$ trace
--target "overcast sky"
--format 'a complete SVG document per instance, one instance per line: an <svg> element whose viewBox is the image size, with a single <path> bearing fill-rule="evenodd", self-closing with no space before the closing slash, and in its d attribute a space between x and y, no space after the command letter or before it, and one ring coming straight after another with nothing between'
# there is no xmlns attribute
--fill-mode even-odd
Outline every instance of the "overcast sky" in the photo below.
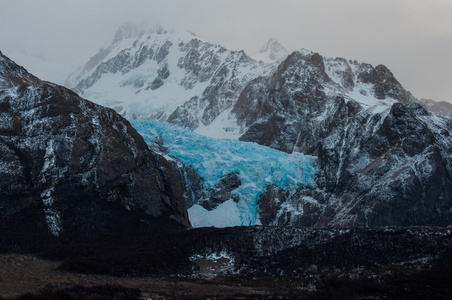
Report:
<svg viewBox="0 0 452 300"><path fill-rule="evenodd" d="M87 60L101 48L109 45L118 26L127 21L169 24L192 31L206 41L222 45L233 50L244 50L249 54L256 52L270 37L274 37L290 51L305 48L330 57L342 57L376 65L384 64L392 71L405 88L418 98L428 98L452 102L452 0L217 0L55 0L0 0L0 50L37 75L60 83L64 82L65 77L75 66ZM48 71L45 64L25 58L31 55L47 60Z"/></svg>

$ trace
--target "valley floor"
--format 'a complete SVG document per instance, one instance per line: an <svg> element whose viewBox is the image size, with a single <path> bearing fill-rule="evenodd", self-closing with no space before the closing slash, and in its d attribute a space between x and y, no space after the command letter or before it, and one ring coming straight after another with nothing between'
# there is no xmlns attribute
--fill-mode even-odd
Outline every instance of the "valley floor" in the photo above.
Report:
<svg viewBox="0 0 452 300"><path fill-rule="evenodd" d="M331 274L319 274L303 278L293 279L281 277L247 278L219 277L209 280L184 277L119 277L106 275L84 274L60 270L60 261L46 260L34 255L9 253L0 255L0 300L15 299L19 300L48 299L187 299L423 299L405 293L407 287L419 284L428 286L432 272L436 273L435 266L429 270L425 269L417 274L406 274L402 277L373 280L360 280L348 274L342 273L347 279L341 279ZM452 299L452 285L440 292L442 299ZM450 278L450 264L441 264L441 269L447 269ZM441 276L445 274L436 274L432 277ZM320 281L322 289L318 289ZM388 279L392 283L388 286Z"/></svg>
<svg viewBox="0 0 452 300"><path fill-rule="evenodd" d="M71 287L80 285L86 287L110 285L140 290L142 297L146 299L167 299L180 298L205 299L213 296L229 298L235 295L262 297L272 295L268 288L255 286L243 286L238 283L232 283L194 279L142 277L119 277L104 275L98 275L82 274L63 271L58 269L60 263L57 261L45 260L33 255L15 254L1 254L0 259L0 297L10 298L29 293L36 293L45 287L54 289Z"/></svg>
<svg viewBox="0 0 452 300"><path fill-rule="evenodd" d="M22 232L0 234L0 300L22 300L141 299L396 299L452 299L452 233L450 228L383 228L323 229L250 226L246 227L216 228L202 228L190 230L157 231L145 236L102 236L80 239L63 237L58 240L48 237L32 236Z"/></svg>
<svg viewBox="0 0 452 300"><path fill-rule="evenodd" d="M119 277L104 275L83 274L64 271L59 269L60 262L43 259L33 255L21 254L0 254L0 299L22 298L24 294L33 294L37 295L44 290L69 290L74 287L82 286L88 289L92 287L110 286L110 288L121 287L126 289L139 290L143 299L207 299L213 297L217 299L272 299L276 294L275 287L256 283L247 285L245 281L233 282L224 279L208 280L187 278L155 277ZM284 294L289 292L285 290Z"/></svg>

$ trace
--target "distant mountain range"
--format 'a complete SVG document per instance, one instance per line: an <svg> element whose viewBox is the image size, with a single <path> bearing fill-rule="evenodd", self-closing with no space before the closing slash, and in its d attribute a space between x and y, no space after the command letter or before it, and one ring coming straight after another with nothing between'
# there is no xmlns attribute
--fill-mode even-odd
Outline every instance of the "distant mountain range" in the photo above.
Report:
<svg viewBox="0 0 452 300"><path fill-rule="evenodd" d="M192 34L165 30L159 27L141 32L135 25L129 24L120 28L109 48L102 50L83 67L69 77L68 82L80 94L102 104L111 106L128 118L164 121L189 128L201 134L218 138L230 138L257 143L288 153L299 152L317 157L317 188L290 193L270 184L258 200L260 220L263 224L318 226L345 225L363 225L367 226L429 224L448 224L451 217L450 208L452 204L450 142L451 120L432 115L420 106L433 107L428 103L419 101L403 88L390 71L383 65L376 66L340 58L328 58L304 49L290 54L273 38L252 58L241 52L236 52L202 41Z"/></svg>
<svg viewBox="0 0 452 300"><path fill-rule="evenodd" d="M98 103L112 107L128 118L163 121L189 128L197 133L217 138L229 138L258 143L287 153L301 152L317 158L316 188L305 188L292 193L270 183L258 199L259 220L264 224L317 226L364 226L448 224L452 218L450 210L452 202L451 120L430 114L421 105L428 106L427 102L421 102L404 89L388 68L339 58L328 58L304 49L288 54L284 47L272 38L252 59L242 51L236 52L203 41L191 33L167 30L157 27L147 30L141 30L133 24L126 24L119 29L111 45L91 58L88 63L70 76L66 82L78 93Z"/></svg>

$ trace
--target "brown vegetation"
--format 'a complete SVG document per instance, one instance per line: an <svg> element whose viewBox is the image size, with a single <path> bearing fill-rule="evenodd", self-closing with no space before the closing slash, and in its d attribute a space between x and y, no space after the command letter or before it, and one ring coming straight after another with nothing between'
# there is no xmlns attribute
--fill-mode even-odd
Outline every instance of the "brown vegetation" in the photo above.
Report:
<svg viewBox="0 0 452 300"><path fill-rule="evenodd" d="M257 289L239 286L239 284L215 282L195 279L172 277L118 277L106 275L83 274L63 271L59 269L59 262L42 259L36 256L20 254L5 254L0 256L0 300L11 298L19 300L26 299L82 299L91 297L95 299L112 299L115 295L117 299L137 299L136 291L140 291L140 296L155 299L170 299L174 298L189 299L204 298L217 295L232 295L240 294L249 296L254 295L271 295L263 289ZM117 297L122 294L125 298ZM116 292L113 296L112 291Z"/></svg>

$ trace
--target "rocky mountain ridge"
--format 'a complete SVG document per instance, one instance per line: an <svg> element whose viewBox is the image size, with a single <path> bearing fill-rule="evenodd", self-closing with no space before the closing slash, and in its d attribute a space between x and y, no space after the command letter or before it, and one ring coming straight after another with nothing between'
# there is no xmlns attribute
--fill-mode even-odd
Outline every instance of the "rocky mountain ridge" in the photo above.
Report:
<svg viewBox="0 0 452 300"><path fill-rule="evenodd" d="M189 128L202 134L216 137L220 134L225 137L236 138L243 134L243 128L236 128L244 125L235 119L235 114L231 112L245 86L258 77L265 77L275 72L278 65L288 57L288 51L272 37L255 56L249 57L242 51L231 51L219 46L203 41L195 35L183 30L168 30L159 26L143 29L132 23L121 25L108 49L102 49L83 66L68 77L65 85L73 89L78 93L100 104L113 108L128 119L142 119L164 121ZM325 71L335 84L330 84L331 93L339 93L356 100L360 98L383 99L386 93L390 92L392 82L396 80L387 68L378 68L375 73L370 74L366 70L374 68L370 65L338 58L322 58ZM360 87L353 87L353 78L361 72ZM405 94L404 102L417 101L411 94ZM402 88L397 81L398 87L393 93L399 93ZM304 49L296 53L314 54ZM270 57L258 63L261 55Z"/></svg>
<svg viewBox="0 0 452 300"><path fill-rule="evenodd" d="M272 75L251 82L244 90L232 111L245 132L239 140L257 142L289 153L300 152L318 157L318 189L290 194L270 186L261 198L261 219L266 219L265 224L295 224L307 226L376 226L395 225L402 226L431 224L450 225L452 162L450 158L452 123L450 119L432 115L419 105L417 100L401 86L388 69L381 65L376 67L338 59L329 59L308 51L294 52ZM295 211L283 209L288 205L299 208Z"/></svg>
<svg viewBox="0 0 452 300"><path fill-rule="evenodd" d="M0 218L0 232L20 232L24 237L35 234L62 237L77 235L87 236L112 233L120 235L136 231L143 233L165 223L169 226L190 227L181 187L169 163L162 157L151 151L138 133L131 127L130 123L111 109L105 108L81 98L69 89L38 79L0 53Z"/></svg>

